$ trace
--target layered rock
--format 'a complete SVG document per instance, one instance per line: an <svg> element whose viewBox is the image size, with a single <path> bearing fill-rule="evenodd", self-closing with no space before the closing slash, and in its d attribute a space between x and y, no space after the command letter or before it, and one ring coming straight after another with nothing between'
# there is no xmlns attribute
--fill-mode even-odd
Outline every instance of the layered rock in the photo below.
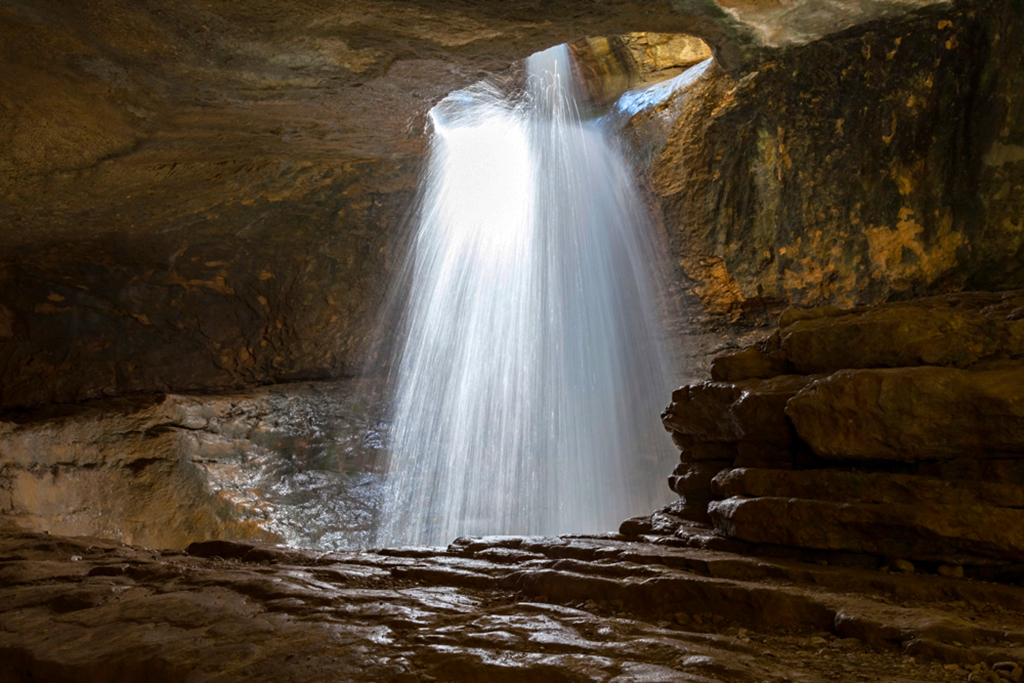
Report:
<svg viewBox="0 0 1024 683"><path fill-rule="evenodd" d="M765 322L788 305L860 305L958 288L999 289L1024 286L1021 261L1024 190L1024 62L1018 47L1024 38L1024 5L1018 0L974 6L963 2L928 8L897 20L865 24L821 40L762 54L763 59L731 74L710 69L691 90L661 108L676 119L673 130L650 166L654 191L683 268L708 317L722 321ZM774 4L756 3L765 16L784 11ZM786 11L810 11L809 4Z"/></svg>
<svg viewBox="0 0 1024 683"><path fill-rule="evenodd" d="M378 503L377 446L370 414L377 388L369 383L335 382L288 385L217 397L173 395L143 399L102 401L46 414L22 415L18 422L0 422L0 527L39 532L96 537L163 548L181 548L193 542L217 538L253 538L328 548L365 546L369 543Z"/></svg>
<svg viewBox="0 0 1024 683"><path fill-rule="evenodd" d="M675 525L634 520L623 531L669 537L701 545L740 540L754 553L817 552L831 560L887 565L896 560L912 560L933 568L965 565L976 575L1017 579L1024 559L1024 354L1019 344L1020 292L959 294L875 307L790 309L781 316L779 330L759 344L717 358L712 367L717 380L677 389L662 421L682 450L680 465L669 480L683 500L660 513L677 517ZM713 532L690 523L711 521ZM709 470L717 470L707 486Z"/></svg>
<svg viewBox="0 0 1024 683"><path fill-rule="evenodd" d="M749 683L779 680L861 680L966 681L974 671L1019 675L1020 646L1024 639L1024 590L1018 587L774 561L611 538L537 538L503 537L460 539L448 548L413 548L357 553L310 551L258 543L209 542L192 544L184 551L156 551L100 541L38 534L0 534L0 628L1 680L176 681L191 677L233 681L397 681L468 680Z"/></svg>

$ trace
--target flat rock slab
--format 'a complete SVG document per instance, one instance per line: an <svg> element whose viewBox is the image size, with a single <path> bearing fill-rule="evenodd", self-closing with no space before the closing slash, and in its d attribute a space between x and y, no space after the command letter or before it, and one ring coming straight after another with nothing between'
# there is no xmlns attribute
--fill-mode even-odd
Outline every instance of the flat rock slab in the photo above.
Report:
<svg viewBox="0 0 1024 683"><path fill-rule="evenodd" d="M833 470L786 471L770 469L736 468L718 473L712 481L712 491L719 499L740 496L794 498L852 503L965 505L984 505L1009 508L1024 508L1024 489L1020 486L972 481L946 481L938 478L903 474L873 473Z"/></svg>
<svg viewBox="0 0 1024 683"><path fill-rule="evenodd" d="M785 410L801 438L821 457L873 460L913 460L963 457L966 453L978 457L1005 455L1024 458L1024 364L1009 363L989 370L971 371L940 367L919 367L884 369L843 370L811 383L787 403Z"/></svg>
<svg viewBox="0 0 1024 683"><path fill-rule="evenodd" d="M947 681L946 661L962 664L1013 659L1012 642L1024 640L1024 589L932 577L908 577L770 561L607 538L462 538L448 548L408 548L359 553L327 553L254 543L211 542L192 545L187 552L158 552L100 541L31 534L0 534L0 680L153 681L211 680L224 681L645 681L728 682L841 679L853 669L866 681ZM904 639L923 643L915 659L900 652Z"/></svg>
<svg viewBox="0 0 1024 683"><path fill-rule="evenodd" d="M960 562L979 556L996 560L1024 562L1024 510L991 507L982 505L947 505L916 503L892 504L854 503L774 497L749 498L736 497L710 503L708 509L717 530L727 536L754 543L877 554L885 557Z"/></svg>
<svg viewBox="0 0 1024 683"><path fill-rule="evenodd" d="M965 367L986 359L1019 357L1024 349L1024 292L1002 294L978 293L931 298L909 303L895 303L841 313L828 309L821 311L822 315L800 319L795 311L780 320L781 356L799 374L830 373L845 368L902 367L925 365Z"/></svg>

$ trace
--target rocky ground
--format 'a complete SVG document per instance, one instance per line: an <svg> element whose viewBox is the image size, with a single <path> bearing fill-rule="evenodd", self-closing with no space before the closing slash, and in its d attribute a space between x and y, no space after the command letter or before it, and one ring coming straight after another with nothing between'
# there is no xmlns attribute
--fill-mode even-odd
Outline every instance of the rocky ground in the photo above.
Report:
<svg viewBox="0 0 1024 683"><path fill-rule="evenodd" d="M603 538L461 538L448 548L331 553L252 543L212 542L194 544L185 551L156 551L93 539L10 532L0 542L0 681L325 681L609 681L624 682L901 681L1020 681L1024 650L1024 588L961 579L752 558L724 552L678 548L611 535Z"/></svg>

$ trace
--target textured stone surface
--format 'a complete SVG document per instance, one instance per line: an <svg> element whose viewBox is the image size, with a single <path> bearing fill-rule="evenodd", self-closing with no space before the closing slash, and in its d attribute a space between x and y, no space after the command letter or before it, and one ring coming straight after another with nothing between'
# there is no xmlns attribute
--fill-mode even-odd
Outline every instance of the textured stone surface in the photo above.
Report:
<svg viewBox="0 0 1024 683"><path fill-rule="evenodd" d="M821 457L875 460L912 460L933 458L980 457L1003 454L1009 457L1022 457L1024 450L1024 365L1012 363L994 369L971 371L938 367L843 370L813 383L789 401L785 409L801 438Z"/></svg>
<svg viewBox="0 0 1024 683"><path fill-rule="evenodd" d="M503 72L514 60L558 42L637 31L696 34L707 41L718 61L683 115L669 148L652 170L686 272L709 311L729 318L742 311L760 319L781 301L864 300L948 276L955 285L981 273L993 284L1013 282L1020 211L1020 135L1019 0L972 14L944 3L811 0L782 12L763 3L643 3L628 1L565 6L531 0L471 5L430 0L330 7L304 0L196 3L189 0L81 4L51 0L31 5L7 4L0 15L4 65L0 94L0 407L21 407L137 392L208 390L279 381L334 378L357 372L372 344L373 321L405 237L402 225L425 143L425 113L439 97L487 75ZM855 289L846 288L852 266L836 253L859 259ZM930 4L932 13L909 22L897 16ZM645 59L669 44L646 38ZM986 220L964 225L977 207ZM904 204L893 200L900 188L910 188ZM995 237L975 245L974 230ZM987 22L1006 25L997 38Z"/></svg>
<svg viewBox="0 0 1024 683"><path fill-rule="evenodd" d="M515 538L462 539L448 549L411 549L361 553L323 553L248 543L210 542L189 547L188 553L151 551L86 539L0 534L0 651L4 659L0 681L53 680L103 681L213 679L224 681L419 681L444 680L729 682L844 679L855 671L860 681L944 681L955 666L1018 660L1014 646L1024 639L1023 590L931 576L903 576L764 560L609 539ZM900 651L910 641L917 642L913 657Z"/></svg>
<svg viewBox="0 0 1024 683"><path fill-rule="evenodd" d="M766 352L761 343L735 352L723 354L714 358L711 367L711 378L716 381L738 381L748 379L767 379L785 374L790 374L791 369L784 357L775 357L770 353Z"/></svg>
<svg viewBox="0 0 1024 683"><path fill-rule="evenodd" d="M984 360L1019 357L1024 353L1024 292L997 293L977 292L881 306L853 311L844 315L827 315L780 326L780 355L799 373L827 373L846 368L899 367L926 365L969 366Z"/></svg>
<svg viewBox="0 0 1024 683"><path fill-rule="evenodd" d="M737 468L716 474L711 487L716 496L723 498L738 496L792 498L859 503L910 505L988 505L993 507L1024 508L1024 489L1017 485L980 482L975 480L947 481L931 477L900 474L828 470L787 471L768 469Z"/></svg>
<svg viewBox="0 0 1024 683"><path fill-rule="evenodd" d="M1024 40L1024 4L1015 1L977 4L962 2L929 8L912 17L860 26L824 40L769 54L740 74L709 71L674 110L677 125L651 167L654 189L686 274L709 315L720 320L766 321L787 304L834 304L845 307L960 288L999 289L1024 285L1021 255L1024 218L1024 70L1019 46ZM766 16L792 10L790 5L755 3Z"/></svg>
<svg viewBox="0 0 1024 683"><path fill-rule="evenodd" d="M682 453L670 485L687 484L683 499L707 504L708 517L690 515L689 521L711 521L713 529L658 518L672 513L668 510L632 520L622 533L662 538L665 543L869 566L884 558L891 567L946 566L946 575L958 574L963 563L974 567L972 577L1019 582L1024 575L1024 366L1020 359L1021 291L959 293L876 306L791 308L780 316L780 329L760 342L715 360L720 375L743 377L777 364L794 372L820 372L815 375L781 375L771 378L696 383L677 390L664 419ZM702 491L691 469L700 465L703 450L732 464ZM766 415L778 417L780 406L794 431L790 441L749 436L774 432ZM772 410L747 411L739 422L737 406L760 395L757 404Z"/></svg>
<svg viewBox="0 0 1024 683"><path fill-rule="evenodd" d="M379 482L375 473L376 431L367 407L375 399L377 387L369 383L336 382L284 385L220 397L171 395L147 400L98 402L17 423L0 421L0 524L35 531L92 536L167 548L182 547L194 541L215 538L261 538L327 548L366 545L377 509Z"/></svg>
<svg viewBox="0 0 1024 683"><path fill-rule="evenodd" d="M716 529L727 536L750 542L807 548L870 553L893 558L906 558L936 561L977 562L977 557L1024 562L1024 510L992 507L988 505L948 505L917 503L882 504L846 502L837 496L839 502L775 497L746 498L738 497L710 503L708 509Z"/></svg>
<svg viewBox="0 0 1024 683"><path fill-rule="evenodd" d="M685 386L673 392L672 402L662 415L666 429L693 437L698 441L714 442L764 441L782 444L789 444L793 438L792 428L784 411L787 402L814 379L810 377L788 375L765 380L747 380L734 383L708 382Z"/></svg>
<svg viewBox="0 0 1024 683"><path fill-rule="evenodd" d="M670 488L690 503L707 503L711 498L711 482L721 471L731 467L731 461L704 461L695 463L681 463L677 466L669 480Z"/></svg>
<svg viewBox="0 0 1024 683"><path fill-rule="evenodd" d="M196 3L191 0L158 0L144 4L112 0L86 6L66 0L49 0L29 6L7 3L0 12L0 39L5 67L0 75L0 363L0 407L21 407L145 391L184 391L352 375L364 360L388 276L394 267L426 137L426 112L450 91L507 69L513 61L560 42L652 28L673 33L699 28L729 64L761 44L755 32L707 0L690 4L686 13L636 2L593 3L574 9L531 1L469 6L444 2L353 3L332 7L304 0Z"/></svg>

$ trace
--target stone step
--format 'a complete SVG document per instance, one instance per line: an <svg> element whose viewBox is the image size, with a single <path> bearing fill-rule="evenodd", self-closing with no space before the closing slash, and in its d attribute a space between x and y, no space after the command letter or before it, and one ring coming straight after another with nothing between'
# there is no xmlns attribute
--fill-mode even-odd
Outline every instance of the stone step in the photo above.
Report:
<svg viewBox="0 0 1024 683"><path fill-rule="evenodd" d="M1024 323L1019 312L1024 311L1024 291L1001 293L971 293L889 304L846 311L825 308L819 311L787 310L780 320L780 353L776 362L786 362L799 374L831 373L846 368L910 367L924 365L964 367L989 359L1018 357L1024 353Z"/></svg>
<svg viewBox="0 0 1024 683"><path fill-rule="evenodd" d="M794 498L850 503L965 505L985 505L1008 508L1024 508L1024 488L1014 485L990 483L969 480L951 481L930 477L903 474L869 473L839 470L813 470L787 471L771 469L738 468L719 472L712 481L711 488L717 498L728 498L736 496Z"/></svg>
<svg viewBox="0 0 1024 683"><path fill-rule="evenodd" d="M876 554L885 557L958 564L1002 562L1024 562L1024 510L992 507L987 505L893 504L859 503L774 497L745 498L735 497L710 503L708 509L717 531L729 537L749 542L806 548Z"/></svg>
<svg viewBox="0 0 1024 683"><path fill-rule="evenodd" d="M815 381L789 400L785 410L800 437L822 458L908 461L965 457L1024 457L1024 364L1012 363L993 369L974 371L934 367L856 370L843 370Z"/></svg>

